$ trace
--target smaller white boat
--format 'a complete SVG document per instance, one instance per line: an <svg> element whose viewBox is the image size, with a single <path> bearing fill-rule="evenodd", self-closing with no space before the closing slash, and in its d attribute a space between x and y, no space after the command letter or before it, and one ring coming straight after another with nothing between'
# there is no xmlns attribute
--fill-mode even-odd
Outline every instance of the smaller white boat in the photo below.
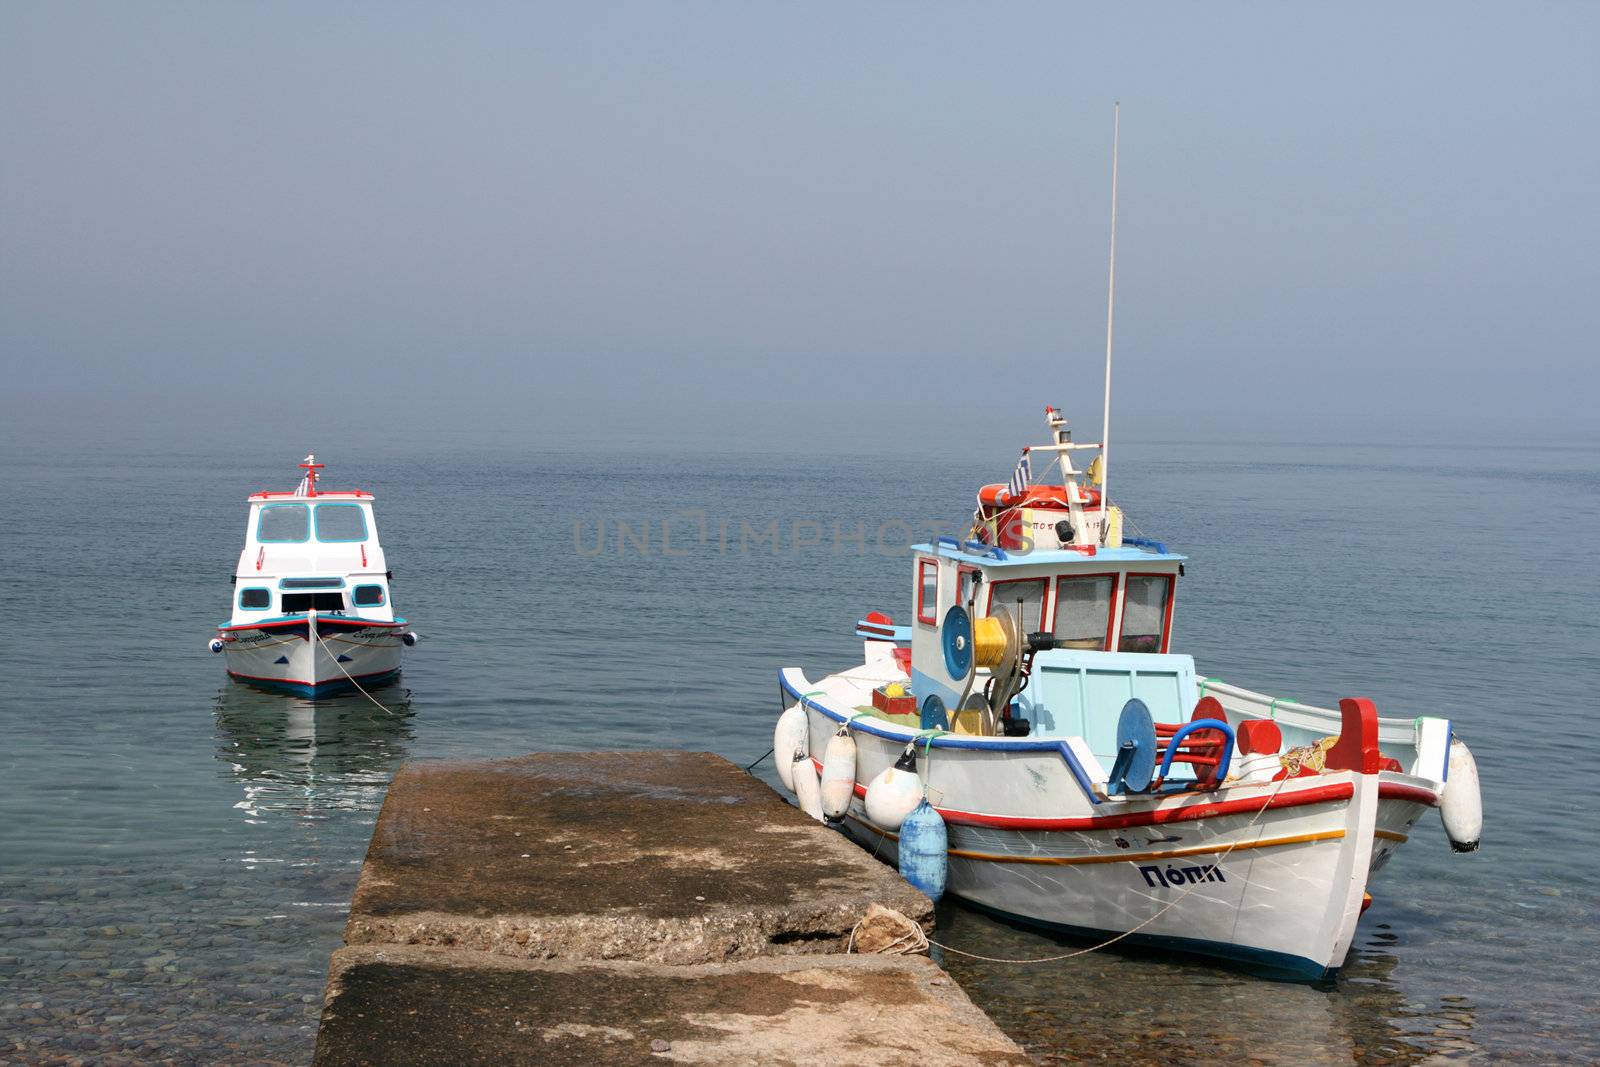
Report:
<svg viewBox="0 0 1600 1067"><path fill-rule="evenodd" d="M226 656L228 673L236 680L312 698L355 687L368 688L395 680L401 670L401 648L416 644L417 636L393 610L389 572L375 525L372 493L361 490L324 492L316 485L322 466L312 454L300 464L305 473L293 492L259 492L250 496L246 538L235 573L232 617L218 628L209 648Z"/></svg>

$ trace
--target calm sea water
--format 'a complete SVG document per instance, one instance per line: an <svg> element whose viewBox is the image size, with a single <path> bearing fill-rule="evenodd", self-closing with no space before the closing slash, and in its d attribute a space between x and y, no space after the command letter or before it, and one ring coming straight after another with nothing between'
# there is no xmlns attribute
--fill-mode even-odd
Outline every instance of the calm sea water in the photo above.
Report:
<svg viewBox="0 0 1600 1067"><path fill-rule="evenodd" d="M324 975L386 783L403 760L592 748L702 747L747 763L769 747L780 665L835 670L860 657L851 624L870 608L904 616L910 577L896 524L960 521L977 484L1009 473L981 465L829 458L522 454L465 450L425 457L386 450L328 456L331 482L375 489L399 607L426 639L408 654L404 683L378 693L391 714L354 696L313 705L232 685L204 644L226 609L248 490L290 486L293 455L129 453L87 446L46 456L16 450L0 475L0 597L6 623L0 664L0 1062L149 1060L305 1063L312 1049ZM1369 694L1387 715L1449 714L1478 755L1488 820L1483 851L1455 857L1432 814L1381 876L1344 975L1324 988L1266 982L1203 964L1133 951L1107 951L1048 966L946 960L971 996L1041 1059L1177 1063L1238 1057L1247 1062L1597 1061L1600 1053L1593 961L1600 956L1600 793L1595 776L1596 579L1589 561L1600 521L1600 451L1128 444L1116 468L1119 496L1140 528L1192 556L1181 590L1175 643L1208 675L1315 703ZM1025 960L1074 947L944 906L938 939L991 956Z"/></svg>

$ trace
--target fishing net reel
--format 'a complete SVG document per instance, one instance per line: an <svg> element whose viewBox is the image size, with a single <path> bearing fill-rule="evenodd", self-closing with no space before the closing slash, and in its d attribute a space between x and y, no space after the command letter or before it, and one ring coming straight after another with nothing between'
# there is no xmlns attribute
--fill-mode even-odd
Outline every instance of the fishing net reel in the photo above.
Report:
<svg viewBox="0 0 1600 1067"><path fill-rule="evenodd" d="M1024 736L1030 727L1026 720L1013 719L1007 716L1012 702L1027 686L1036 652L1057 648L1058 642L1054 635L1040 632L1024 634L1015 616L1005 607L996 605L989 616L973 621L973 651L976 665L988 669L990 676L983 693L986 715L986 733Z"/></svg>

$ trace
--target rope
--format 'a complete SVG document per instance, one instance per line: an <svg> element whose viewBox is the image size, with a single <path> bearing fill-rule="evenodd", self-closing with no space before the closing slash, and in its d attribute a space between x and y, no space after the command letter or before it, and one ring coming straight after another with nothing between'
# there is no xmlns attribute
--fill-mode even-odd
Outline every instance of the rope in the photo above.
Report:
<svg viewBox="0 0 1600 1067"><path fill-rule="evenodd" d="M1028 965L1062 961L1101 950L1128 937L1154 922L1186 898L1202 883L1191 883L1182 893L1141 923L1098 944L1064 954L1034 959L1002 959L965 951L927 938L929 944L961 956L992 963ZM1281 779L1271 795L1245 826L1245 832L1252 828L1290 779ZM1243 833L1220 854L1215 862L1220 865L1243 838Z"/></svg>
<svg viewBox="0 0 1600 1067"><path fill-rule="evenodd" d="M906 919L913 929L873 954L878 955L889 955L898 954L902 955L917 954L926 950L931 942L918 924ZM867 921L864 915L852 929L846 948L846 954L851 954L857 935L862 924Z"/></svg>
<svg viewBox="0 0 1600 1067"><path fill-rule="evenodd" d="M335 654L323 639L319 631L312 630L318 641L333 663L358 691L369 701L386 714L391 715L396 714L374 698L344 667Z"/></svg>
<svg viewBox="0 0 1600 1067"><path fill-rule="evenodd" d="M770 756L775 755L775 748L770 748L764 754L744 767L745 772L749 773L754 767L758 765ZM808 697L822 694L824 690L815 690L808 693L799 695L800 706L803 711L806 707L806 701Z"/></svg>

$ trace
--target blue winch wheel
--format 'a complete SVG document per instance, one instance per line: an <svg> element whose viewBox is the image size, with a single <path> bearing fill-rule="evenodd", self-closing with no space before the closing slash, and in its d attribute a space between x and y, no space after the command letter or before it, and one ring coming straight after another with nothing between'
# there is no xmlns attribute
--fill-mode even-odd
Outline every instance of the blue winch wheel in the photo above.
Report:
<svg viewBox="0 0 1600 1067"><path fill-rule="evenodd" d="M1156 764L1157 740L1153 718L1146 704L1137 697L1127 700L1120 714L1117 729L1117 754L1110 778L1109 789L1112 794L1146 792L1152 783Z"/></svg>
<svg viewBox="0 0 1600 1067"><path fill-rule="evenodd" d="M954 604L946 613L941 630L941 643L948 675L954 679L965 679L972 669L973 659L973 630L971 618L965 608Z"/></svg>
<svg viewBox="0 0 1600 1067"><path fill-rule="evenodd" d="M949 730L949 723L946 705L942 698L936 694L930 694L921 705L920 728L924 730L936 729L941 730Z"/></svg>

